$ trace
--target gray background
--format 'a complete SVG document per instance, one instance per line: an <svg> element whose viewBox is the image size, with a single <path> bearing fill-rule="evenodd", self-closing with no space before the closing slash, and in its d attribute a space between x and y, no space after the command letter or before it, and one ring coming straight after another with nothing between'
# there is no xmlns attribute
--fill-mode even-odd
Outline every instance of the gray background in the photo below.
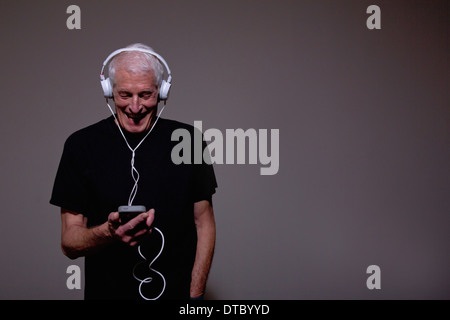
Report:
<svg viewBox="0 0 450 320"><path fill-rule="evenodd" d="M0 299L82 299L82 290L68 290L66 268L73 264L83 267L83 259L71 261L60 252L60 210L48 203L64 142L70 133L108 116L98 78L102 61L114 50L134 42L148 43L165 58L173 72L173 87L164 116L192 124L194 120L202 120L204 129L280 129L280 170L276 176L259 176L259 165L215 165L219 188L214 200L218 232L215 258L210 275L207 298L215 299L450 299L449 106L449 6L448 1L289 1L285 0L199 1L21 1L0 2L1 73L0 162L1 204ZM380 5L382 30L368 30L366 8L372 4ZM81 30L68 30L66 9L72 3L81 7ZM373 263L381 268L381 290L368 290L366 268Z"/></svg>

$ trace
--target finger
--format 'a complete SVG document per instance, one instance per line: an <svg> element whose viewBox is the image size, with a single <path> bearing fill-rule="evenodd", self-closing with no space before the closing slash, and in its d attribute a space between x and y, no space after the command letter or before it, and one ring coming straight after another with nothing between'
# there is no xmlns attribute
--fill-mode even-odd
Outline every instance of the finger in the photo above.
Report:
<svg viewBox="0 0 450 320"><path fill-rule="evenodd" d="M148 229L143 229L137 232L137 233L133 235L132 240L135 241L140 242L145 238L147 237L150 232L150 230Z"/></svg>
<svg viewBox="0 0 450 320"><path fill-rule="evenodd" d="M143 229L148 229L148 228L145 222L148 217L148 212L144 212L132 219L124 225L123 224L123 229L126 234L130 235L135 236L137 232L139 232Z"/></svg>
<svg viewBox="0 0 450 320"><path fill-rule="evenodd" d="M148 218L149 214L148 212L143 212L132 219L126 224L128 224L133 227L135 227L146 220Z"/></svg>
<svg viewBox="0 0 450 320"><path fill-rule="evenodd" d="M133 236L129 243L132 247L133 246L140 243L141 242L151 233L151 229L142 229Z"/></svg>
<svg viewBox="0 0 450 320"><path fill-rule="evenodd" d="M148 212L147 210L148 216L146 220L146 223L149 228L152 224L154 220L155 216L155 211L154 209L150 209Z"/></svg>
<svg viewBox="0 0 450 320"><path fill-rule="evenodd" d="M140 237L141 236L146 235L148 233L149 229L144 228L139 230L133 235L133 238L137 238L136 239Z"/></svg>

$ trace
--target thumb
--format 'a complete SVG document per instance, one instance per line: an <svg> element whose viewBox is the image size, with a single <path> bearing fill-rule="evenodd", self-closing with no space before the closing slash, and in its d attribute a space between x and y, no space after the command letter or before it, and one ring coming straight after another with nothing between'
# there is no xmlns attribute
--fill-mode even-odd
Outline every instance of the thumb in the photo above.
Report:
<svg viewBox="0 0 450 320"><path fill-rule="evenodd" d="M112 225L113 227L117 228L117 227L120 223L119 217L119 213L117 212L111 212L108 217L108 223Z"/></svg>

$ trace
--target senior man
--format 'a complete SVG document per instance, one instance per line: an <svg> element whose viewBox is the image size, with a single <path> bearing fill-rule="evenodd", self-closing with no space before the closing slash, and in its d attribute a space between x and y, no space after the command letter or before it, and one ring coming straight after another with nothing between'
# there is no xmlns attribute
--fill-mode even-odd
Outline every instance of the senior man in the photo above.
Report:
<svg viewBox="0 0 450 320"><path fill-rule="evenodd" d="M115 110L111 116L72 134L66 141L56 176L50 203L61 208L62 230L61 245L63 253L71 259L85 256L85 299L202 299L215 247L215 222L211 199L217 186L215 175L212 166L208 163L175 165L171 159L171 151L177 142L171 139L173 130L186 129L194 136L194 127L176 121L159 118L158 105L161 100L160 90L163 80L165 61L148 46L141 44L133 44L111 58L108 70ZM134 204L145 206L146 210L127 222L119 215L118 206Z"/></svg>

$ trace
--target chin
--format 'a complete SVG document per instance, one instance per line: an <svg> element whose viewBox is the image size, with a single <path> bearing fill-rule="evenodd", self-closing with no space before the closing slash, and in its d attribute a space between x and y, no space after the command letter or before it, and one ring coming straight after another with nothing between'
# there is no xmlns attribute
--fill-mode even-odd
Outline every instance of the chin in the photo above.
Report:
<svg viewBox="0 0 450 320"><path fill-rule="evenodd" d="M140 124L142 123L136 124L131 124L127 123L124 127L126 131L130 132L131 133L141 133L147 131L148 127L148 124L146 123Z"/></svg>
<svg viewBox="0 0 450 320"><path fill-rule="evenodd" d="M124 128L127 132L132 133L142 133L144 130L140 128L136 127L125 126Z"/></svg>
<svg viewBox="0 0 450 320"><path fill-rule="evenodd" d="M137 123L132 119L129 118L125 115L124 117L120 117L119 120L121 127L127 131L127 132L134 133L140 133L144 132L149 129L149 125L150 119L146 117L142 119L138 122Z"/></svg>

